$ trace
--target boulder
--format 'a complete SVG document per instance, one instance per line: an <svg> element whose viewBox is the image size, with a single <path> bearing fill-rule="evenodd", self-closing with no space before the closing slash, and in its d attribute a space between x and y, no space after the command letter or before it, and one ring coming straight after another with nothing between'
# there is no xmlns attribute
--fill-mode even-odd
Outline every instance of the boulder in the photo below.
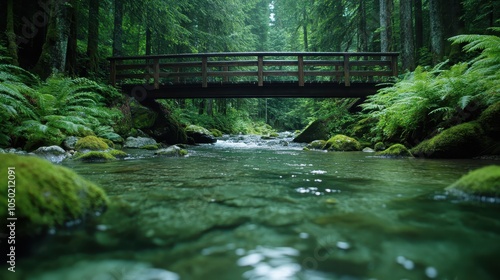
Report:
<svg viewBox="0 0 500 280"><path fill-rule="evenodd" d="M362 151L366 153L374 153L375 151L375 150L368 147L367 147L362 150Z"/></svg>
<svg viewBox="0 0 500 280"><path fill-rule="evenodd" d="M400 144L396 144L389 147L389 148L381 152L377 152L376 154L377 156L390 157L413 157L413 155L411 153L404 145Z"/></svg>
<svg viewBox="0 0 500 280"><path fill-rule="evenodd" d="M108 202L107 196L103 190L94 184L84 179L68 168L52 164L46 160L36 157L8 154L0 156L0 169L6 172L13 166L16 180L15 197L15 215L20 222L16 224L16 236L21 244L27 245L21 241L33 240L33 237L45 234L49 228L66 227L80 223L86 219L101 213L106 209ZM0 176L0 187L1 197L8 197L8 176ZM8 209L7 199L0 199L0 209ZM0 217L4 222L7 217L8 211L0 211Z"/></svg>
<svg viewBox="0 0 500 280"><path fill-rule="evenodd" d="M155 152L155 155L161 156L172 157L182 157L187 155L188 153L187 151L175 145L173 146L171 146L165 149L161 149Z"/></svg>
<svg viewBox="0 0 500 280"><path fill-rule="evenodd" d="M495 165L485 167L472 171L467 174L463 176L457 181L445 189L452 193L459 194L466 194L478 196L496 197L500 197L500 166Z"/></svg>
<svg viewBox="0 0 500 280"><path fill-rule="evenodd" d="M480 116L477 121L481 126L486 134L496 140L500 140L500 102L497 102L486 109Z"/></svg>
<svg viewBox="0 0 500 280"><path fill-rule="evenodd" d="M63 145L65 149L70 150L75 150L75 148L76 144L79 139L79 138L74 136L70 136L63 141Z"/></svg>
<svg viewBox="0 0 500 280"><path fill-rule="evenodd" d="M306 127L298 136L294 138L293 142L300 143L309 143L316 140L324 140L329 138L329 132L328 128L327 121L323 120L316 120Z"/></svg>
<svg viewBox="0 0 500 280"><path fill-rule="evenodd" d="M377 151L384 151L386 148L385 144L382 142L377 142L374 147L374 150Z"/></svg>
<svg viewBox="0 0 500 280"><path fill-rule="evenodd" d="M359 151L361 150L361 146L359 142L355 139L344 135L336 135L328 140L323 148L324 150L335 151Z"/></svg>
<svg viewBox="0 0 500 280"><path fill-rule="evenodd" d="M193 139L195 143L201 144L208 143L213 143L217 142L217 139L213 136L211 132L204 128L199 126L193 125L189 125L185 130L187 136L192 138Z"/></svg>
<svg viewBox="0 0 500 280"><path fill-rule="evenodd" d="M481 126L478 122L469 122L467 123L463 123L445 130L431 139L425 140L411 150L412 154L419 157L436 158L470 158L482 155L486 151L492 146L491 140L485 134Z"/></svg>
<svg viewBox="0 0 500 280"><path fill-rule="evenodd" d="M66 151L62 148L58 146L51 146L49 147L41 147L34 151L33 153L38 156L47 160L53 163L59 163L68 157L67 156Z"/></svg>
<svg viewBox="0 0 500 280"><path fill-rule="evenodd" d="M109 147L104 140L98 137L94 136L86 136L88 137L81 138L77 141L75 145L75 149L79 151L86 150L90 150L94 151L105 150L109 149Z"/></svg>
<svg viewBox="0 0 500 280"><path fill-rule="evenodd" d="M142 148L146 146L157 145L157 143L155 139L143 137L128 137L126 140L124 147L125 148Z"/></svg>
<svg viewBox="0 0 500 280"><path fill-rule="evenodd" d="M326 141L324 140L317 140L313 141L306 146L307 149L311 149L322 150L325 145L326 145Z"/></svg>

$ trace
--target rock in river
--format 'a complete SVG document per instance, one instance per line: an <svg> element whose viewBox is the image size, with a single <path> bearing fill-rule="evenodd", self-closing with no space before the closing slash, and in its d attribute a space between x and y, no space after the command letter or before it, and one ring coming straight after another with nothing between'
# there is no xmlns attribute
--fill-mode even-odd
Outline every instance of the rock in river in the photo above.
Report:
<svg viewBox="0 0 500 280"><path fill-rule="evenodd" d="M142 148L146 146L157 145L157 141L151 138L141 137L128 137L124 146L126 148Z"/></svg>
<svg viewBox="0 0 500 280"><path fill-rule="evenodd" d="M51 146L49 147L41 147L34 151L34 155L35 154L40 157L48 160L53 163L59 163L66 159L67 155L65 150L58 146Z"/></svg>
<svg viewBox="0 0 500 280"><path fill-rule="evenodd" d="M198 144L210 143L214 143L218 140L213 136L211 132L204 128L199 126L193 125L191 125L187 127L185 131L186 131L187 136L193 138L194 142Z"/></svg>

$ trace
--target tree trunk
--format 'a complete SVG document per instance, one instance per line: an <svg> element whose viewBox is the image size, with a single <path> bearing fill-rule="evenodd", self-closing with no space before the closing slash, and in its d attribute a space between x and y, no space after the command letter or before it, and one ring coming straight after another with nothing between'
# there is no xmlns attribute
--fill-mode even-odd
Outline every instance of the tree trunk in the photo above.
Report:
<svg viewBox="0 0 500 280"><path fill-rule="evenodd" d="M113 42L113 51L112 55L115 56L119 56L123 55L123 45L122 41L123 29L122 25L123 23L123 1L121 0L115 0L115 10L114 21Z"/></svg>
<svg viewBox="0 0 500 280"><path fill-rule="evenodd" d="M430 27L431 51L434 65L435 64L442 60L444 47L443 46L444 41L443 36L443 27L441 15L440 10L440 0L429 0L430 23Z"/></svg>
<svg viewBox="0 0 500 280"><path fill-rule="evenodd" d="M87 55L89 60L87 69L89 74L92 75L98 72L99 54L98 55L99 32L99 25L100 21L99 17L100 1L98 0L89 0L89 5L88 7L89 11L88 16L89 14L88 28Z"/></svg>
<svg viewBox="0 0 500 280"><path fill-rule="evenodd" d="M306 9L304 6L303 11L303 23L302 25L303 29L304 45L304 49L306 52L309 51L308 33L308 18Z"/></svg>
<svg viewBox="0 0 500 280"><path fill-rule="evenodd" d="M381 52L390 52L392 49L392 26L391 22L392 12L392 0L380 0L380 27L381 31L380 36L381 36L380 40L381 44Z"/></svg>
<svg viewBox="0 0 500 280"><path fill-rule="evenodd" d="M76 75L78 71L77 62L77 45L78 25L77 18L78 2L75 0L70 0L71 5L68 9L69 13L68 17L70 18L70 37L69 35L67 54L66 58L67 62L66 69L67 73L72 75Z"/></svg>
<svg viewBox="0 0 500 280"><path fill-rule="evenodd" d="M408 70L413 71L415 68L415 48L413 34L413 30L412 9L411 0L400 0L400 28L401 46L402 68L404 70Z"/></svg>
<svg viewBox="0 0 500 280"><path fill-rule="evenodd" d="M67 0L53 0L51 3L50 17L45 42L43 46L41 55L33 71L37 73L43 78L46 78L52 74L61 73L65 71L68 42L70 30L70 14L69 10L70 2Z"/></svg>
<svg viewBox="0 0 500 280"><path fill-rule="evenodd" d="M8 52L11 58L12 58L11 62L12 64L17 66L19 65L18 58L18 47L16 41L16 35L14 29L14 13L13 0L8 0L7 5L7 18L6 35L8 42Z"/></svg>
<svg viewBox="0 0 500 280"><path fill-rule="evenodd" d="M423 33L424 35L423 26L423 11L422 0L414 0L415 8L415 39L416 49L418 50L424 47L424 38Z"/></svg>
<svg viewBox="0 0 500 280"><path fill-rule="evenodd" d="M360 21L359 24L359 29L358 33L359 38L358 43L358 51L368 51L368 35L367 26L366 5L366 1L364 0L359 0L359 13L358 11L359 16L358 16Z"/></svg>

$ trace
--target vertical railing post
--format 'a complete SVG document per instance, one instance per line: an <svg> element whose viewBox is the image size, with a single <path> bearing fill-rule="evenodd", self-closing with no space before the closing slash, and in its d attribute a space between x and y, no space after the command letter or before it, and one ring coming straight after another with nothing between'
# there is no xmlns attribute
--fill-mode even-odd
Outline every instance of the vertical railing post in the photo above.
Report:
<svg viewBox="0 0 500 280"><path fill-rule="evenodd" d="M349 61L350 55L347 53L345 53L344 56L344 82L346 87L349 87L350 85L350 70Z"/></svg>
<svg viewBox="0 0 500 280"><path fill-rule="evenodd" d="M304 60L302 55L299 55L298 58L298 76L299 86L302 87L304 86L305 79L304 70Z"/></svg>
<svg viewBox="0 0 500 280"><path fill-rule="evenodd" d="M223 79L224 82L227 83L229 82L229 77L227 72L229 71L229 66L225 66L224 65L223 70L225 73L223 75L224 78Z"/></svg>
<svg viewBox="0 0 500 280"><path fill-rule="evenodd" d="M111 66L110 73L110 81L112 86L116 86L117 81L116 76L116 61L115 59L111 59L110 62L110 68Z"/></svg>
<svg viewBox="0 0 500 280"><path fill-rule="evenodd" d="M259 55L258 58L258 86L263 86L264 75L263 74L263 56Z"/></svg>
<svg viewBox="0 0 500 280"><path fill-rule="evenodd" d="M391 57L391 65L392 75L395 77L399 76L398 75L398 64L397 60L398 56L397 54L393 54Z"/></svg>
<svg viewBox="0 0 500 280"><path fill-rule="evenodd" d="M155 58L154 61L154 87L155 89L159 89L159 83L160 73L159 58Z"/></svg>
<svg viewBox="0 0 500 280"><path fill-rule="evenodd" d="M208 58L207 56L203 56L202 59L202 87L204 88L208 87L208 78L207 80L208 74L208 68L207 66L208 62Z"/></svg>

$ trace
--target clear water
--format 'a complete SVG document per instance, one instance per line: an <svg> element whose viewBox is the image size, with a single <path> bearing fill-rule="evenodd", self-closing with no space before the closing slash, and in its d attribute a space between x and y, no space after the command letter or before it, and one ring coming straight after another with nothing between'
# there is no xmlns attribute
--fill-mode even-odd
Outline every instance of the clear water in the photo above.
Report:
<svg viewBox="0 0 500 280"><path fill-rule="evenodd" d="M306 152L296 145L285 146L278 140L265 143L249 138L223 140L216 144L189 148L191 156L184 158L156 158L149 154L140 156L136 150L133 158L111 163L64 163L68 167L104 187L114 204L102 217L75 228L54 232L39 244L29 257L18 263L15 279L284 279L500 279L500 204L468 201L448 195L443 189L469 170L499 162L472 160L455 160L389 159L372 157L367 153ZM2 279L8 279L14 275L2 273Z"/></svg>

